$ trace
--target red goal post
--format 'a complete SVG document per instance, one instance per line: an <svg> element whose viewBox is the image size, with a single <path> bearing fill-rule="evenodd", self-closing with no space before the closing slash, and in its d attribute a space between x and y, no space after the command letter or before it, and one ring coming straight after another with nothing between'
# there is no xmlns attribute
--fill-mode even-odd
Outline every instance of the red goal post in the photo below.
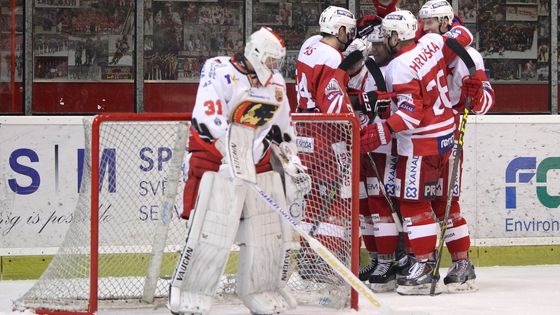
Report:
<svg viewBox="0 0 560 315"><path fill-rule="evenodd" d="M122 307L148 305L166 299L167 287L186 233L184 221L179 219L182 196L181 166L190 125L190 114L102 114L84 123L86 138L86 160L79 200L73 215L74 219L57 254L45 272L32 288L14 303L15 309L30 309L41 314L94 314L99 308ZM359 268L359 142L359 122L352 115L292 114L304 165L308 163L309 171L314 183L314 189L306 201L305 211L309 219L302 222L356 274ZM300 248L292 260L291 275L288 285L301 304L319 304L338 308L349 307L358 309L358 294L313 257L302 240L294 239ZM219 298L234 292L237 255L234 246L219 289ZM147 204L160 216L150 222L144 222L138 218ZM145 184L151 188L153 195L143 193Z"/></svg>

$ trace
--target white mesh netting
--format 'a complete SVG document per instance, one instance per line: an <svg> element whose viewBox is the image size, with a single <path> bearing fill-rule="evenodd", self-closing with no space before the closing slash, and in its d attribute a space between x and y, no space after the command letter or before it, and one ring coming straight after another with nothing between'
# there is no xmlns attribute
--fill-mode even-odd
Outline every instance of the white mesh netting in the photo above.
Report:
<svg viewBox="0 0 560 315"><path fill-rule="evenodd" d="M186 223L176 216L181 211L182 191L180 166L188 133L188 123L152 121L118 122L107 121L101 125L99 136L99 234L98 297L100 307L142 305L142 298L165 298L178 255L184 244ZM300 155L313 180L313 188L306 200L304 226L306 230L320 241L350 269L352 253L352 187L353 183L352 164L356 158L351 154L354 143L352 130L353 124L348 119L328 120L302 118L294 117ZM90 295L91 226L91 121L86 126L86 160L80 194L72 222L63 242L48 268L32 288L14 303L16 308L87 311ZM321 258L312 252L304 241L299 241L301 248L293 255L290 278L288 285L301 304L323 305L338 308L349 306L350 289ZM229 299L235 291L235 278L238 256L234 245L216 297ZM176 203L171 209L171 218L167 229L161 217L166 199L168 204ZM144 286L152 278L154 286ZM161 268L153 264L161 260ZM161 255L152 255L153 251Z"/></svg>

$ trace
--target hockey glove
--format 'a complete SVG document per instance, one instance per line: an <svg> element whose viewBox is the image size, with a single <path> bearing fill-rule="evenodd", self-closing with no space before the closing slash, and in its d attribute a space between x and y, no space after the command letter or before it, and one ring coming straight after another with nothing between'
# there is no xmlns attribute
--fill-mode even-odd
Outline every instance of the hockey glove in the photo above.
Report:
<svg viewBox="0 0 560 315"><path fill-rule="evenodd" d="M480 111L483 104L484 98L484 90L482 81L479 78L468 77L463 80L462 88L462 92L465 97L471 97L471 109L476 112Z"/></svg>
<svg viewBox="0 0 560 315"><path fill-rule="evenodd" d="M385 121L379 121L367 126L367 127L362 130L361 143L361 152L364 153L372 152L373 151L382 145L388 144L391 139L391 131L388 125Z"/></svg>
<svg viewBox="0 0 560 315"><path fill-rule="evenodd" d="M361 51L365 59L367 57L370 50L371 45L372 44L364 39L358 38L357 38L352 41L352 42L346 49L343 53L344 57L349 55L353 52L357 50ZM358 61L359 63L359 58Z"/></svg>
<svg viewBox="0 0 560 315"><path fill-rule="evenodd" d="M375 26L380 25L382 22L382 18L376 15L366 15L357 20L358 39L359 38L363 38L363 39L367 38L367 36L373 32Z"/></svg>
<svg viewBox="0 0 560 315"><path fill-rule="evenodd" d="M364 92L356 90L349 90L348 93L352 103L354 109L362 112L367 114L372 121L377 115L384 117L388 112L391 102L391 100L396 94L392 92L372 91L368 92Z"/></svg>
<svg viewBox="0 0 560 315"><path fill-rule="evenodd" d="M352 67L357 64L361 62L363 62L364 57L362 52L360 50L356 50L349 53L346 57L340 64L338 68L345 71L349 70Z"/></svg>
<svg viewBox="0 0 560 315"><path fill-rule="evenodd" d="M397 6L398 0L382 0L384 1L378 0L372 0L373 5L376 9L377 13L380 17L384 17L388 14L397 10Z"/></svg>

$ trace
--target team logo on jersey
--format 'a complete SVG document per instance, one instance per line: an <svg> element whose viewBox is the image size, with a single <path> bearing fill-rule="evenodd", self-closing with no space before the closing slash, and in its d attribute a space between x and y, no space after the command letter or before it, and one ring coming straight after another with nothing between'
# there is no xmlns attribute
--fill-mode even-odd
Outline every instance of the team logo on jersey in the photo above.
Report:
<svg viewBox="0 0 560 315"><path fill-rule="evenodd" d="M255 128L259 127L264 125L271 120L277 110L279 106L271 104L253 102L249 101L245 101L237 105L233 111L232 116L232 122L241 124Z"/></svg>
<svg viewBox="0 0 560 315"><path fill-rule="evenodd" d="M410 112L414 112L415 108L414 107L414 102L411 94L398 94L397 97L397 102L399 109L402 109Z"/></svg>
<svg viewBox="0 0 560 315"><path fill-rule="evenodd" d="M330 80L325 89L325 92L340 91L340 87L337 80L333 78L333 79Z"/></svg>
<svg viewBox="0 0 560 315"><path fill-rule="evenodd" d="M450 134L443 136L437 138L438 148L438 152L441 154L447 152L453 148L454 144L454 140L453 133L450 133Z"/></svg>
<svg viewBox="0 0 560 315"><path fill-rule="evenodd" d="M459 37L462 33L462 31L461 30L457 28L454 28L449 31L445 33L445 37L446 36L450 38L455 38Z"/></svg>

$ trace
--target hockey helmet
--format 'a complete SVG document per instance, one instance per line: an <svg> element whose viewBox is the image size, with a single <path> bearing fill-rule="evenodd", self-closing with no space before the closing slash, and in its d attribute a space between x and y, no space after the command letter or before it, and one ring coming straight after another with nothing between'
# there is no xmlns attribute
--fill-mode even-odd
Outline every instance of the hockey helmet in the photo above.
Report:
<svg viewBox="0 0 560 315"><path fill-rule="evenodd" d="M250 62L256 74L258 79L263 85L267 85L272 77L273 73L278 72L281 68L286 54L286 50L284 42L279 35L267 27L262 27L252 34L249 37L245 47L244 54L245 58Z"/></svg>
<svg viewBox="0 0 560 315"><path fill-rule="evenodd" d="M383 31L386 37L390 37L393 32L396 32L398 36L398 39L402 41L407 40L414 39L416 35L416 31L418 27L418 23L416 18L410 11L406 10L400 10L392 12L386 16L383 20L382 25Z"/></svg>
<svg viewBox="0 0 560 315"><path fill-rule="evenodd" d="M339 29L344 26L346 30L346 34L348 38L348 44L355 38L356 34L356 20L353 14L347 9L341 7L333 6L329 6L321 13L319 21L320 28L320 32L336 36L338 36Z"/></svg>
<svg viewBox="0 0 560 315"><path fill-rule="evenodd" d="M450 24L453 19L454 15L453 9L449 2L445 0L430 0L425 3L421 8L419 12L419 17L423 19L432 18L436 18L440 21L445 17L447 17Z"/></svg>

